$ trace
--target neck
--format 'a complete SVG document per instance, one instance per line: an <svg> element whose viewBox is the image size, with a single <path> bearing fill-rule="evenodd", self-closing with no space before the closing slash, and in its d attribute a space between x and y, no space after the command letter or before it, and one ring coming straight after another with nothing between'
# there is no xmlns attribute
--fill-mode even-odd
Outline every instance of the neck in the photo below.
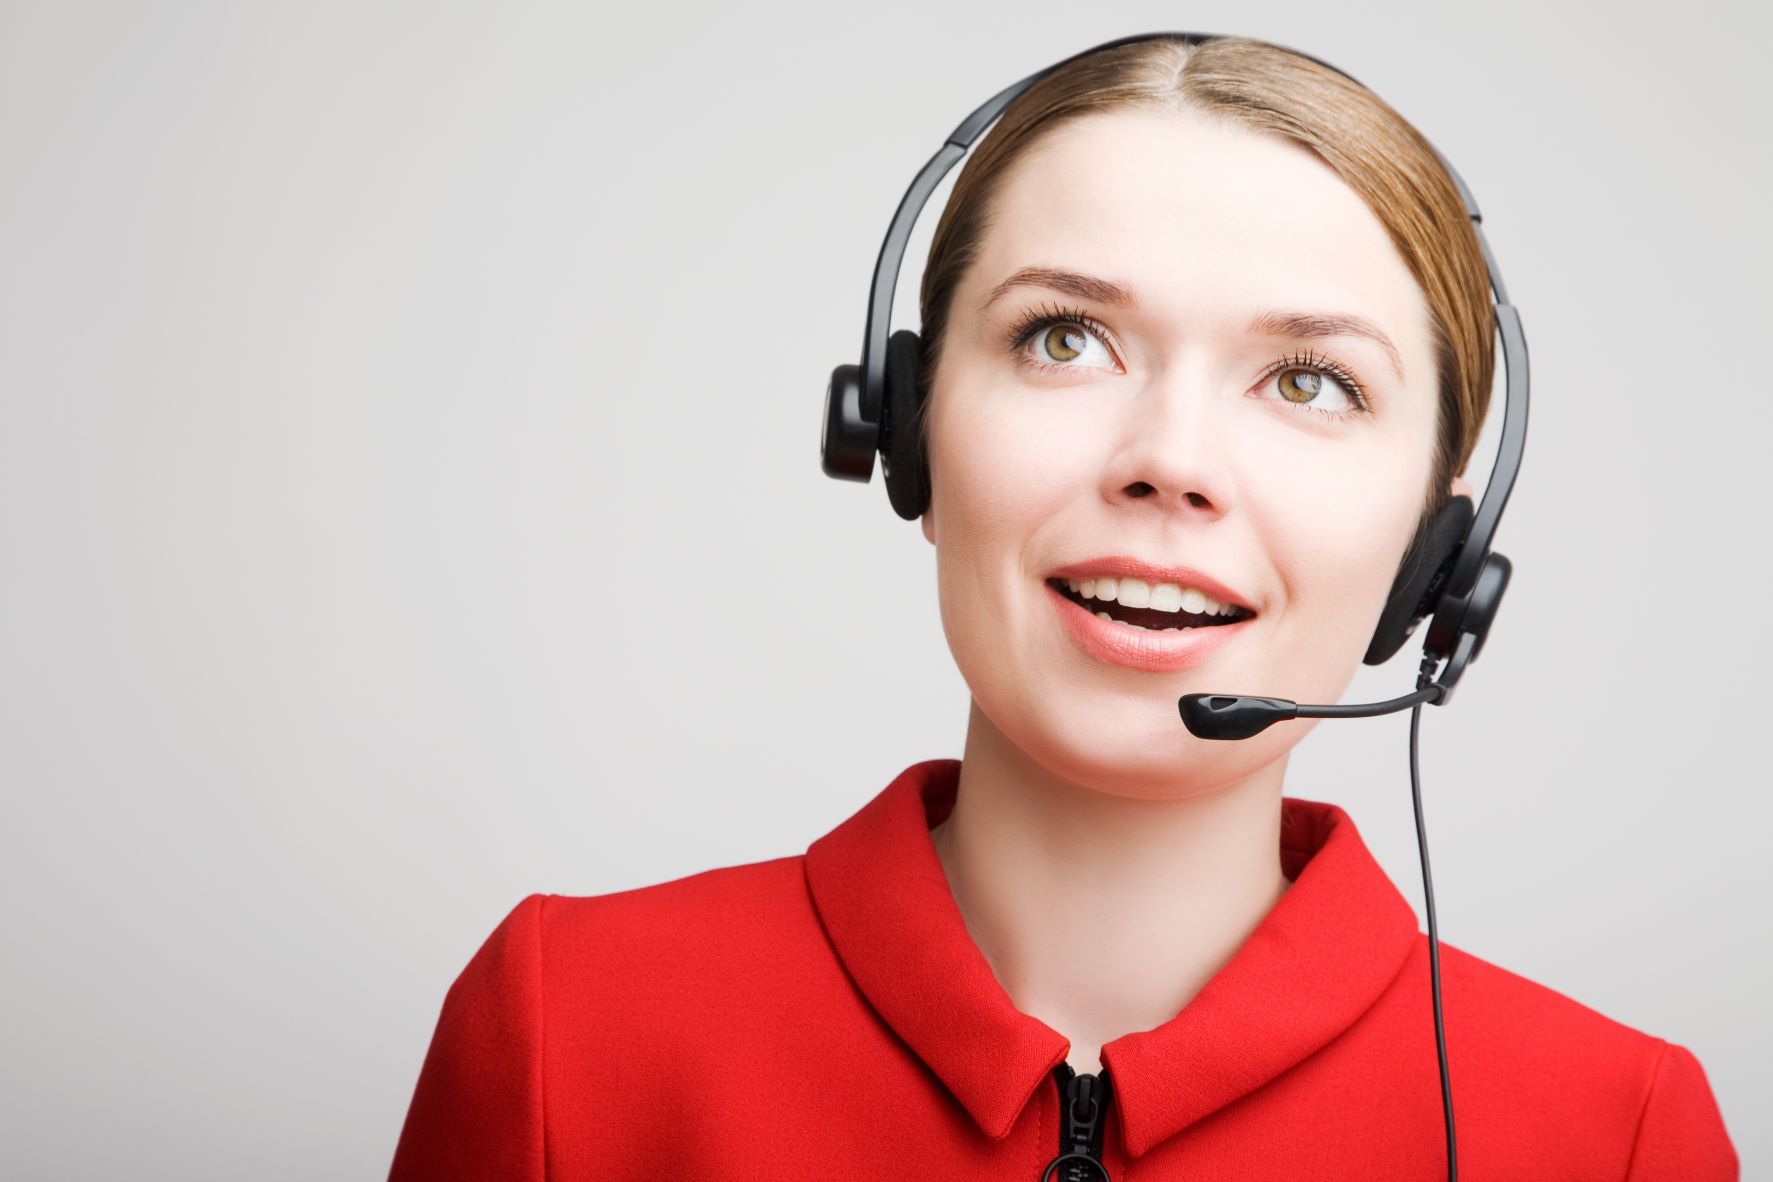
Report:
<svg viewBox="0 0 1773 1182"><path fill-rule="evenodd" d="M1279 824L1284 756L1246 779L1192 793L1182 784L1164 798L1127 797L1058 777L1007 740L974 704L971 711L954 809L931 838L969 933L1017 1008L1049 1024L1072 1042L1067 1061L1079 1071L1098 1071L1100 1046L1122 1034L1151 1029L1175 1016L1241 945L1290 885L1279 867Z"/></svg>

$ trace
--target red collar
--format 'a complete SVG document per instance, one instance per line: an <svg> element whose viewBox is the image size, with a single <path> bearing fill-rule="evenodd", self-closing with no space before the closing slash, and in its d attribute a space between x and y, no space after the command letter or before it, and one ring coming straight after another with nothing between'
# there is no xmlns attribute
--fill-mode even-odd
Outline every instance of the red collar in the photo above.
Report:
<svg viewBox="0 0 1773 1182"><path fill-rule="evenodd" d="M1333 804L1283 797L1280 857L1291 886L1236 953L1176 1016L1151 1030L1123 1034L1101 1047L1101 1060L1112 1076L1124 1150L1134 1157L1302 1061L1357 1021L1396 976L1420 933L1415 913L1368 851L1348 814ZM953 808L961 762L937 758L910 765L864 807L808 848L805 865L809 889L835 951L870 1004L959 1100L986 1136L1007 1136L1028 1101L1070 1049L1065 1036L1016 1008L967 932L928 832Z"/></svg>

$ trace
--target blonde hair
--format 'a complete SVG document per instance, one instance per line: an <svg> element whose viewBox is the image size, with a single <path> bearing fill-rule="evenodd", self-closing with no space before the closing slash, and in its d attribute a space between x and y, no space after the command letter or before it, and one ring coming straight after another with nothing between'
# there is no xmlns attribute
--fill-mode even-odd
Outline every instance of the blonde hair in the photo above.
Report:
<svg viewBox="0 0 1773 1182"><path fill-rule="evenodd" d="M1455 183L1427 140L1396 111L1364 86L1290 49L1252 38L1223 37L1198 45L1166 40L1140 41L1079 57L1042 78L1010 104L963 165L936 227L921 283L922 378L930 390L954 293L976 256L990 217L992 199L1008 169L1046 133L1076 118L1123 108L1190 110L1234 120L1303 144L1324 160L1376 215L1419 285L1429 310L1439 391L1433 476L1423 498L1423 523L1446 503L1450 478L1466 469L1488 407L1493 376L1495 316L1481 247ZM928 399L921 405L915 430L927 450ZM1404 561L1423 541L1420 527Z"/></svg>

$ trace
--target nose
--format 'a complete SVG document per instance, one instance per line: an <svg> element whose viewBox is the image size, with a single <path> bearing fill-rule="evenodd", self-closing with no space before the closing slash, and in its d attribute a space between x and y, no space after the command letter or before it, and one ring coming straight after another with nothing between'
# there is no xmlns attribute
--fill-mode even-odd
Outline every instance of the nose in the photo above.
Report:
<svg viewBox="0 0 1773 1182"><path fill-rule="evenodd" d="M1231 497L1230 467L1221 429L1231 395L1215 384L1205 365L1182 362L1155 373L1125 404L1115 450L1103 474L1103 496L1116 503L1142 502L1147 509L1166 515L1217 516L1224 514Z"/></svg>

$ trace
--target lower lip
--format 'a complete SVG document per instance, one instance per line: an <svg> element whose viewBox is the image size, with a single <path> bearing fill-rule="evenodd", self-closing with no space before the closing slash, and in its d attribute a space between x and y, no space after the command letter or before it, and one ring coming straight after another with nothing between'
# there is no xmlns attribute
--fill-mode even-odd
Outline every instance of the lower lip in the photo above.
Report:
<svg viewBox="0 0 1773 1182"><path fill-rule="evenodd" d="M1192 666L1247 629L1256 617L1247 617L1235 623L1194 627L1171 632L1134 628L1117 622L1105 621L1046 583L1045 587L1053 599L1066 632L1080 649L1095 660L1143 671L1174 671Z"/></svg>

